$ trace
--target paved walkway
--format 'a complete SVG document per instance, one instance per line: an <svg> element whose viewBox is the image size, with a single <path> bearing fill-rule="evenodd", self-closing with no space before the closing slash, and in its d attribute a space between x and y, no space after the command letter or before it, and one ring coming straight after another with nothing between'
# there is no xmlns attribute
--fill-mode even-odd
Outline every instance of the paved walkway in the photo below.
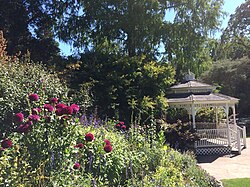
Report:
<svg viewBox="0 0 250 187"><path fill-rule="evenodd" d="M229 155L220 157L212 156L202 156L198 157L198 165L202 167L204 169L211 175L215 177L215 178L219 180L223 179L240 178L250 178L250 138L247 138L247 148L242 150L241 155Z"/></svg>

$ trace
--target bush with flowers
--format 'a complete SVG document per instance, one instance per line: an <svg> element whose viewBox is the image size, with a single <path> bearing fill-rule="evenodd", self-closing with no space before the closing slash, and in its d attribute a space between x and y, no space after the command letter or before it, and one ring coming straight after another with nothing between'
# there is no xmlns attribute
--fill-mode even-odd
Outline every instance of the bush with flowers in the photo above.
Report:
<svg viewBox="0 0 250 187"><path fill-rule="evenodd" d="M199 169L192 160L190 156L184 156L176 152L167 146L162 146L164 139L163 133L159 134L159 139L152 139L144 134L144 129L136 127L128 129L126 125L122 121L110 120L102 121L93 116L88 117L84 115L79 114L79 105L72 103L60 103L58 98L52 98L47 101L40 100L40 95L35 93L27 95L29 108L24 110L29 112L18 111L14 116L16 127L13 133L4 135L1 140L0 161L0 186L91 186L165 186L171 184L171 186L206 186L201 184L207 184L214 180L207 177L204 172L200 172L197 178L192 174L198 173ZM189 177L193 177L192 181Z"/></svg>

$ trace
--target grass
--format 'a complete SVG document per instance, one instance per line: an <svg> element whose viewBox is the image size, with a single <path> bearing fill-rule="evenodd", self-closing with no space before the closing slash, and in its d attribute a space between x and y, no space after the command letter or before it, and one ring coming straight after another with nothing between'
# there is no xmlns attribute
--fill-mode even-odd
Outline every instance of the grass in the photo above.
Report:
<svg viewBox="0 0 250 187"><path fill-rule="evenodd" d="M236 179L225 179L221 180L223 184L224 187L250 187L250 178L238 178Z"/></svg>

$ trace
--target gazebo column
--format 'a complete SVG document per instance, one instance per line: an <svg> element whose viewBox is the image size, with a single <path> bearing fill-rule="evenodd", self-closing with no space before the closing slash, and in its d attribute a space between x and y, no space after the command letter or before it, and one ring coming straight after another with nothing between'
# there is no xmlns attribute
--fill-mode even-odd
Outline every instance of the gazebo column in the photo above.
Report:
<svg viewBox="0 0 250 187"><path fill-rule="evenodd" d="M228 117L229 113L229 107L227 103L225 109L226 117L226 121L228 132L228 143L230 147L231 145L231 136L229 124L229 115Z"/></svg>
<svg viewBox="0 0 250 187"><path fill-rule="evenodd" d="M218 107L216 105L215 110L216 117L215 115L216 119L215 118L216 121L216 128L220 127L219 126L218 117Z"/></svg>
<svg viewBox="0 0 250 187"><path fill-rule="evenodd" d="M192 103L191 107L192 119L193 128L195 129L196 128L195 119L196 112L194 104Z"/></svg>
<svg viewBox="0 0 250 187"><path fill-rule="evenodd" d="M237 127L236 126L236 118L235 105L232 106L233 115L234 129L235 131Z"/></svg>

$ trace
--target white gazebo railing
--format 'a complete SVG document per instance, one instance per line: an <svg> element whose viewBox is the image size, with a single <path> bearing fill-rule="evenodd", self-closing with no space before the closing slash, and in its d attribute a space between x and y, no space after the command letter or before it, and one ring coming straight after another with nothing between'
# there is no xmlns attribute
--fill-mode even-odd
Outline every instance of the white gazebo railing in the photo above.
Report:
<svg viewBox="0 0 250 187"><path fill-rule="evenodd" d="M246 148L246 129L244 126L243 128L236 125L236 130L230 128L216 129L198 129L197 132L200 138L197 142L197 148L216 147L226 146L231 147L233 151L238 151L239 154L241 154L241 152L242 148Z"/></svg>
<svg viewBox="0 0 250 187"><path fill-rule="evenodd" d="M228 145L228 138L227 140L228 130L226 129L199 129L201 130L197 130L198 136L199 134L200 139L201 140L197 141L197 148L205 147L209 147L224 146Z"/></svg>

